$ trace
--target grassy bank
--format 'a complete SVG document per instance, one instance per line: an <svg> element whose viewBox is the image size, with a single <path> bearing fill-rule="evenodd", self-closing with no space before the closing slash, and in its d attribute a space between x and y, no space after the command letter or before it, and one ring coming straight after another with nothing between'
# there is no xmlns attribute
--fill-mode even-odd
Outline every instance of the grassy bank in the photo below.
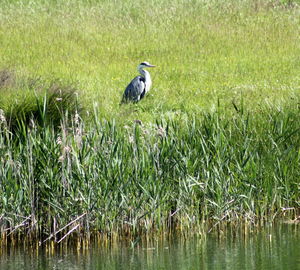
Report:
<svg viewBox="0 0 300 270"><path fill-rule="evenodd" d="M298 1L141 1L135 3L127 1L1 1L0 16L0 225L3 241L21 236L31 237L41 240L63 240L68 233L89 234L94 232L124 235L133 235L175 229L183 232L200 228L204 222L245 222L272 221L278 216L288 215L294 218L299 210L299 133L300 31L299 27L300 11ZM136 73L136 65L145 60L157 65L157 69L151 70L154 85L151 91L139 104L119 105L124 88Z"/></svg>

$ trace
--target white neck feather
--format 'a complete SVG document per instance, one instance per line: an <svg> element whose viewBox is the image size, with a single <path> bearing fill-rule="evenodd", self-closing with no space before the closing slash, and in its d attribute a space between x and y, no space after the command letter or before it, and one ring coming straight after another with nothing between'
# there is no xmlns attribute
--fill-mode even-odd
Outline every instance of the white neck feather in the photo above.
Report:
<svg viewBox="0 0 300 270"><path fill-rule="evenodd" d="M152 82L150 75L150 73L148 71L144 70L141 68L138 69L138 70L143 77L145 78L145 79L146 88L145 86L146 94L150 89Z"/></svg>

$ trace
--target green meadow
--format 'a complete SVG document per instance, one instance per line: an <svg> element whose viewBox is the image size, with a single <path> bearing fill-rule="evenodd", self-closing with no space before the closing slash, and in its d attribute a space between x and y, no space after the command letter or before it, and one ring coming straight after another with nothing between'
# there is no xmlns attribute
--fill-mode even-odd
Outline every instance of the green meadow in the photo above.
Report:
<svg viewBox="0 0 300 270"><path fill-rule="evenodd" d="M196 0L86 1L10 1L0 0L0 227L3 244L17 236L43 241L64 240L72 235L115 234L125 236L173 230L184 232L199 230L203 224L211 223L211 230L224 221L255 224L286 216L293 219L299 214L300 198L299 170L300 148L299 112L300 82L300 1L227 0L219 1ZM137 104L120 105L123 92L130 80L137 75L137 64L147 60L158 67L149 70L153 81L152 90Z"/></svg>
<svg viewBox="0 0 300 270"><path fill-rule="evenodd" d="M232 100L238 103L243 96L246 106L254 110L265 104L278 105L298 96L300 67L299 24L299 3L282 5L277 1L137 1L119 1L1 1L0 56L0 68L14 71L19 80L40 78L46 83L57 79L66 85L70 84L76 88L87 107L96 102L103 118L118 118L122 121L138 118L149 120L176 112L182 113L214 110L218 100L224 108L232 108L231 104ZM153 79L153 88L146 100L133 108L118 108L124 88L137 73L136 66L143 61L148 61L158 66L150 71Z"/></svg>

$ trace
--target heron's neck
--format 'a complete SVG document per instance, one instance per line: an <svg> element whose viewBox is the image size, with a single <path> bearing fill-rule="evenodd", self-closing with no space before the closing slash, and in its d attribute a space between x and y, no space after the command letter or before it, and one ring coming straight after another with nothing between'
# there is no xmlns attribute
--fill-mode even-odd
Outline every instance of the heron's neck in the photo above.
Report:
<svg viewBox="0 0 300 270"><path fill-rule="evenodd" d="M148 71L144 70L141 68L137 70L141 73L140 74L145 78L145 90L147 93L150 89L152 83L151 79L150 74Z"/></svg>
<svg viewBox="0 0 300 270"><path fill-rule="evenodd" d="M143 77L144 77L146 82L151 82L151 80L150 73L147 71L141 68L138 70Z"/></svg>

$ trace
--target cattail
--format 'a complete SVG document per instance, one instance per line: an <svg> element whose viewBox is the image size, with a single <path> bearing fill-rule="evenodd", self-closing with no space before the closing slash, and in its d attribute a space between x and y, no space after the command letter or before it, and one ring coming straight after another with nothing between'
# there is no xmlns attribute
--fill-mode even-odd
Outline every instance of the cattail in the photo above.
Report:
<svg viewBox="0 0 300 270"><path fill-rule="evenodd" d="M129 143L134 143L134 136L130 135L129 138Z"/></svg>
<svg viewBox="0 0 300 270"><path fill-rule="evenodd" d="M59 135L56 140L56 143L59 145L63 144L62 143L62 139Z"/></svg>
<svg viewBox="0 0 300 270"><path fill-rule="evenodd" d="M77 126L80 122L80 117L77 111L76 112L74 118L74 122Z"/></svg>
<svg viewBox="0 0 300 270"><path fill-rule="evenodd" d="M160 126L157 128L157 135L164 138L165 136L166 138L166 132L165 128L164 128Z"/></svg>
<svg viewBox="0 0 300 270"><path fill-rule="evenodd" d="M6 124L6 120L4 112L1 108L0 111L0 123L2 123Z"/></svg>

